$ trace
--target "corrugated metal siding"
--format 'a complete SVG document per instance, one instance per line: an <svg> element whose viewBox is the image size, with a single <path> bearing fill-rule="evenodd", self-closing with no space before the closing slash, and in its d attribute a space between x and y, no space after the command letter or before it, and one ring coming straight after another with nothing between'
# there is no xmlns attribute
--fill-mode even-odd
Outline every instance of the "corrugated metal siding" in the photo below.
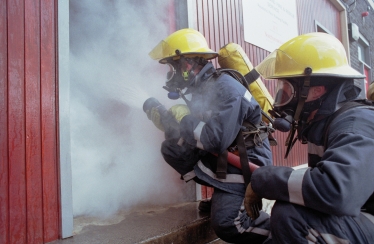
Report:
<svg viewBox="0 0 374 244"><path fill-rule="evenodd" d="M55 1L21 0L0 1L1 20L0 25L0 109L1 113L0 134L0 148L1 152L0 171L0 243L40 243L47 242L57 239L59 234L58 164L57 157L57 116L56 91L57 87L56 68L56 21L56 6Z"/></svg>
<svg viewBox="0 0 374 244"><path fill-rule="evenodd" d="M316 31L315 26L315 20L319 23L325 28L332 34L336 37L341 40L341 36L340 15L335 6L328 0L297 0L297 5L298 25L299 33L302 34Z"/></svg>

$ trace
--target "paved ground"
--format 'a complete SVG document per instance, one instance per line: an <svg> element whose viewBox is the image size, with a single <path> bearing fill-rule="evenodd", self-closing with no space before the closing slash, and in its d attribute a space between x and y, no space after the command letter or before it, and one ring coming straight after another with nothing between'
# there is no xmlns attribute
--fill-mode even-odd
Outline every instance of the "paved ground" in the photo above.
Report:
<svg viewBox="0 0 374 244"><path fill-rule="evenodd" d="M101 219L86 217L79 217L74 219L74 237L48 243L51 244L70 244L74 243L85 244L102 244L106 243L111 244L156 243L186 243L203 244L207 243L218 244L223 244L227 243L219 240L210 226L209 219L209 215L202 213L197 210L198 202L189 202L170 206L131 210L130 212L122 212L115 216L109 219Z"/></svg>
<svg viewBox="0 0 374 244"><path fill-rule="evenodd" d="M74 219L74 236L63 240L57 240L48 244L118 244L131 244L138 243L167 244L171 243L178 244L190 243L197 244L228 244L219 239L211 228L210 223L209 214L198 212L198 202L188 202L168 206L150 207L141 207L127 211L120 212L110 218L105 219L83 216ZM264 210L270 213L272 207L273 201L264 200L263 204Z"/></svg>

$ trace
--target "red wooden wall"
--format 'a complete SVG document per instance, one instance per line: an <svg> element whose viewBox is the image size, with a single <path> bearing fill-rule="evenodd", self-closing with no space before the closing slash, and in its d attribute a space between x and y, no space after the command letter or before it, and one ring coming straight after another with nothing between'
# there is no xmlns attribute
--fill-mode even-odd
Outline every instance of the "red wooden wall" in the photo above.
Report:
<svg viewBox="0 0 374 244"><path fill-rule="evenodd" d="M57 98L56 53L56 0L0 0L0 134L0 244L17 243L42 243L57 239L59 234L58 164L58 138Z"/></svg>

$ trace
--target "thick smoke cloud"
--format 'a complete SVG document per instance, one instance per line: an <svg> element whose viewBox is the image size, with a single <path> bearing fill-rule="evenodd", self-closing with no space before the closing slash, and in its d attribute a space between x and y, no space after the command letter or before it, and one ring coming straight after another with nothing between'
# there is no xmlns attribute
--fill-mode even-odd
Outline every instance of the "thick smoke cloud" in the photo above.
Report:
<svg viewBox="0 0 374 244"><path fill-rule="evenodd" d="M139 0L70 0L70 25L71 115L71 146L73 185L73 207L74 215L108 216L121 209L144 204L163 204L191 200L194 188L179 179L179 175L164 162L160 154L160 145L164 135L154 127L142 110L142 104L148 97L153 96L170 106L166 93L162 88L166 71L164 67L149 58L148 53L155 45L169 34L168 15L168 1L160 0L145 1Z"/></svg>

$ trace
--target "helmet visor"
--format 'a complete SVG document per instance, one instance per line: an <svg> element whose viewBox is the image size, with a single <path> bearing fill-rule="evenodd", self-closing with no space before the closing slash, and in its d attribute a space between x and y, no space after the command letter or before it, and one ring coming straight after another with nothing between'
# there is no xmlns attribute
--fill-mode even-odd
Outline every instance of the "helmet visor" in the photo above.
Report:
<svg viewBox="0 0 374 244"><path fill-rule="evenodd" d="M276 95L274 101L274 107L280 107L288 104L292 100L295 95L295 90L291 83L288 81L283 79L279 79L277 85L276 91Z"/></svg>
<svg viewBox="0 0 374 244"><path fill-rule="evenodd" d="M168 43L163 40L156 46L155 46L149 54L150 57L155 60L159 60L161 59L170 57L175 55L175 50L172 49Z"/></svg>

